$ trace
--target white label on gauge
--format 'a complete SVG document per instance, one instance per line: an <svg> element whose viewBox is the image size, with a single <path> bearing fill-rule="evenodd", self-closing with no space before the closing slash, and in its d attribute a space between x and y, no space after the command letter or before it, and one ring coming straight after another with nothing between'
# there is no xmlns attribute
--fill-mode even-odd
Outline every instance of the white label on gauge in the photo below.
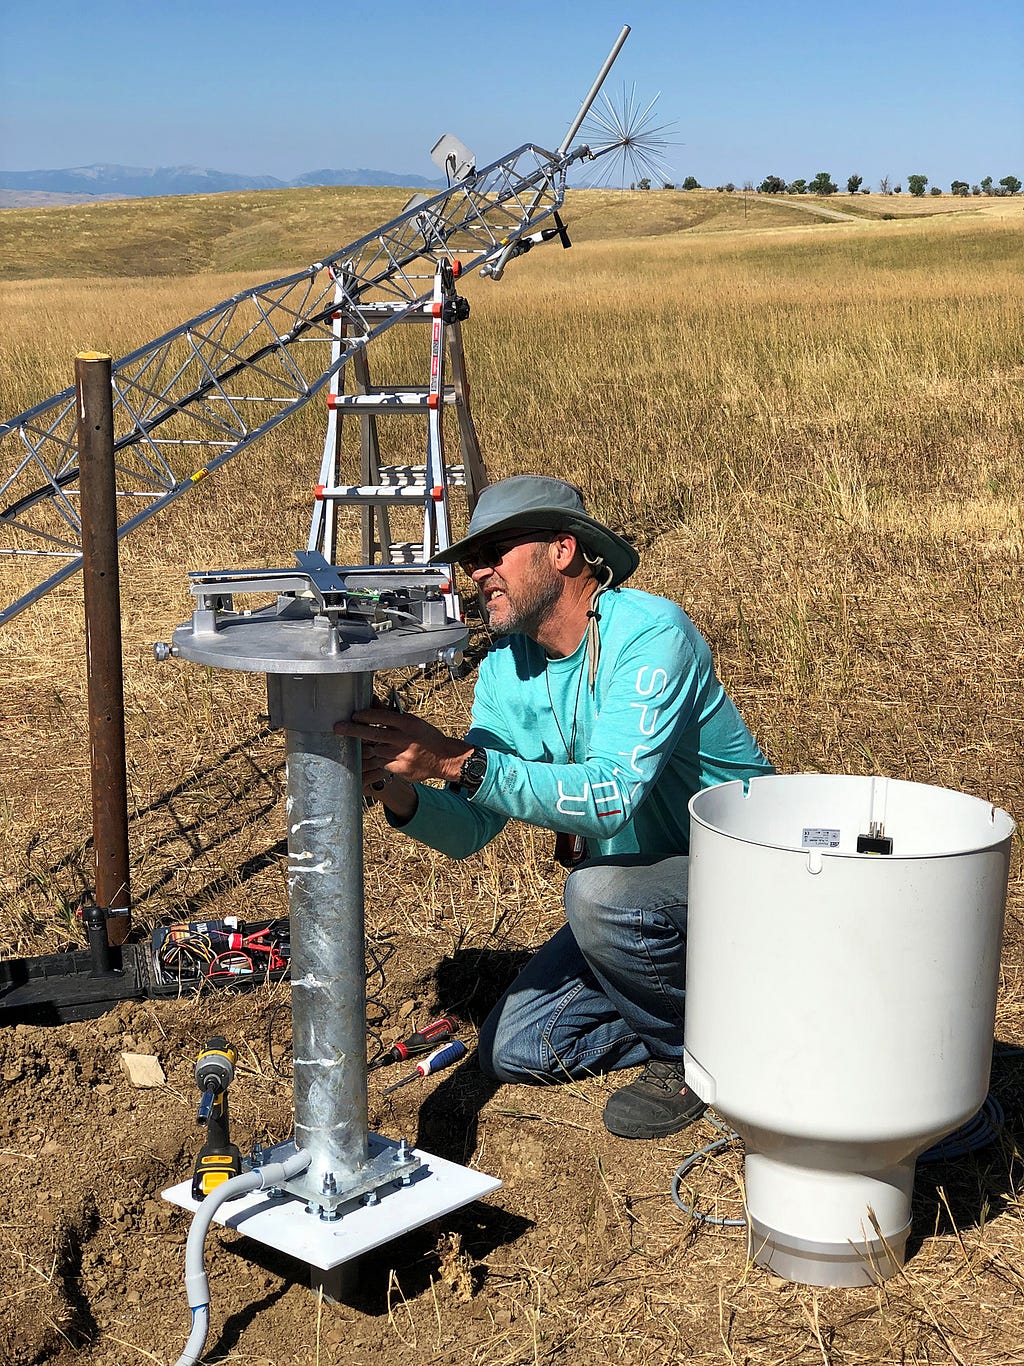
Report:
<svg viewBox="0 0 1024 1366"><path fill-rule="evenodd" d="M840 843L840 830L829 828L810 827L802 830L802 848L838 848Z"/></svg>

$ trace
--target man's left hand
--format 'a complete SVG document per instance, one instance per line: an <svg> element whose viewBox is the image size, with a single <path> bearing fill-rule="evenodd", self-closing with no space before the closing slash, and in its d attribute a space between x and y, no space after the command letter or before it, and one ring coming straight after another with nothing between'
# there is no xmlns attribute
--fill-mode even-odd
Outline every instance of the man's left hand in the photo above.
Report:
<svg viewBox="0 0 1024 1366"><path fill-rule="evenodd" d="M435 779L455 783L459 783L463 761L472 753L473 746L463 740L451 738L416 715L376 707L354 713L350 721L335 723L334 734L362 740L365 768L371 761L394 775L414 782Z"/></svg>

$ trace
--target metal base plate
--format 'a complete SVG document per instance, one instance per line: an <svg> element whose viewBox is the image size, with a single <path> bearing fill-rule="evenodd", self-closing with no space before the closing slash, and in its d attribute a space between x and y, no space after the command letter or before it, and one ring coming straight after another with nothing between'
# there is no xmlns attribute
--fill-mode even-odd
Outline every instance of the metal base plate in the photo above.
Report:
<svg viewBox="0 0 1024 1366"><path fill-rule="evenodd" d="M311 1177L309 1169L281 1185L284 1192L317 1207L322 1217L333 1219L338 1217L359 1198L372 1205L387 1188L400 1183L408 1186L414 1173L423 1164L410 1147L368 1134L368 1161L352 1175L343 1177L335 1194L325 1193ZM264 1154L264 1163L282 1161L297 1150L293 1141L271 1149L269 1155Z"/></svg>
<svg viewBox="0 0 1024 1366"><path fill-rule="evenodd" d="M423 1162L407 1186L399 1184L379 1191L379 1201L371 1206L356 1202L335 1221L322 1220L316 1213L309 1213L304 1202L289 1195L273 1198L266 1191L251 1193L221 1206L213 1221L311 1265L328 1270L468 1204L501 1187L501 1180L419 1150L412 1151ZM194 1212L200 1204L191 1197L191 1179L163 1191L164 1200Z"/></svg>

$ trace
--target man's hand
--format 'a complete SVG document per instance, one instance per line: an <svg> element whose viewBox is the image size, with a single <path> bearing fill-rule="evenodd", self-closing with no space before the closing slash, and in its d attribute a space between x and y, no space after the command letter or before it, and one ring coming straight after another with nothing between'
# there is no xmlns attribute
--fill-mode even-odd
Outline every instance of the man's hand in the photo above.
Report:
<svg viewBox="0 0 1024 1366"><path fill-rule="evenodd" d="M333 733L362 740L364 784L387 782L387 778L399 778L411 783L431 779L455 783L459 781L463 762L474 747L463 740L450 737L417 716L381 707L374 707L354 714L349 722L336 722ZM390 807L386 788L373 791Z"/></svg>

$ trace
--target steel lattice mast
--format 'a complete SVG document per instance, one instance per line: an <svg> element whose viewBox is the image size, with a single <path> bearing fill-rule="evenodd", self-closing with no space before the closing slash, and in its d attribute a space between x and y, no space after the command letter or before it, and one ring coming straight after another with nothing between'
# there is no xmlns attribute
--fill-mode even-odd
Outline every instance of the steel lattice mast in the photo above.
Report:
<svg viewBox="0 0 1024 1366"><path fill-rule="evenodd" d="M560 149L554 153L529 143L481 169L462 164L449 188L429 199L418 196L394 220L304 269L234 295L115 362L112 369L116 465L119 503L118 536L122 537L286 420L323 390L349 358L430 299L437 266L458 260L462 269L500 278L506 263L544 237L565 234L557 213L564 202L567 172L574 163L602 156L617 147L568 147L629 31L624 28ZM40 564L36 583L0 612L0 626L78 570L82 562L82 532L78 493L75 391L70 388L0 425L0 555ZM340 312L345 321L345 341L339 353L333 323ZM397 304L384 317L369 304Z"/></svg>

